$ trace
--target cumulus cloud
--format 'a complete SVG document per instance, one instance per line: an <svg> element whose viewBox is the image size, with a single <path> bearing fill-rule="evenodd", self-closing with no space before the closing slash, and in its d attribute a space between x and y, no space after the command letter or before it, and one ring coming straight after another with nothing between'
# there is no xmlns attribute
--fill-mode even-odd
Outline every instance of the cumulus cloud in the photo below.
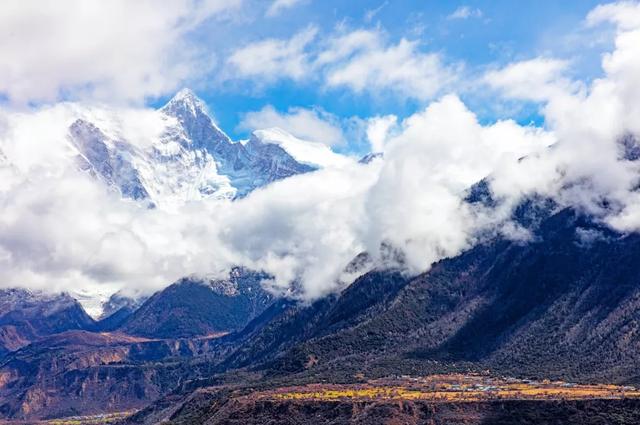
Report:
<svg viewBox="0 0 640 425"><path fill-rule="evenodd" d="M394 115L388 115L386 116L380 116L369 119L367 123L366 134L371 148L371 152L375 153L384 152L386 144L389 134L393 129L396 126L398 118Z"/></svg>
<svg viewBox="0 0 640 425"><path fill-rule="evenodd" d="M17 165L0 194L0 203L5 206L0 213L0 278L3 284L98 294L119 290L148 293L192 273L221 276L223 271L237 264L269 272L275 279L267 284L276 292L307 299L317 298L344 286L341 277L344 266L363 249L376 253L380 243L389 241L407 251L414 271L426 266L440 254L457 252L468 243L474 224L466 214L458 216L461 194L468 185L487 174L498 160L518 157L549 142L544 132L519 127L510 121L484 128L456 96L449 96L404 121L398 130L388 134L386 161L362 165L347 160L335 167L279 181L236 202L208 200L194 201L171 209L149 208L134 201L126 201L74 167L65 129L84 108L76 105L60 105L33 113L8 115L8 128L0 142L11 164ZM99 122L116 122L116 133L127 140L135 134L153 135L150 129L130 129L128 122L153 123L153 110L105 110L93 108L87 118Z"/></svg>
<svg viewBox="0 0 640 425"><path fill-rule="evenodd" d="M637 204L640 199L637 190L640 167L633 154L640 132L638 121L640 80L640 10L635 3L622 2L597 8L587 16L587 24L592 25L607 22L613 23L616 27L615 49L603 57L604 76L585 86L583 90L552 92L544 104L543 111L547 125L552 128L559 141L552 150L526 158L515 165L496 170L493 186L495 192L506 197L522 194L538 193L553 198L562 205L569 205L585 211L620 231L638 231L640 223Z"/></svg>
<svg viewBox="0 0 640 425"><path fill-rule="evenodd" d="M87 98L108 100L141 102L145 97L162 95L172 91L185 80L194 77L212 62L203 62L199 51L186 41L189 32L209 18L223 14L238 7L242 0L196 0L156 1L144 0L133 3L123 0L105 2L97 0L69 0L40 2L16 0L4 1L0 21L0 47L3 57L0 67L0 94L4 94L11 102L22 104L30 102L53 101L63 98Z"/></svg>
<svg viewBox="0 0 640 425"><path fill-rule="evenodd" d="M457 96L449 95L403 121L400 130L386 142L385 158L379 179L366 196L369 228L367 246L371 249L385 241L402 248L414 270L423 270L440 258L456 254L473 243L475 232L487 226L463 200L466 189L491 173L502 163L515 161L522 156L541 151L554 142L554 136L540 129L519 126L514 121L502 121L483 127Z"/></svg>
<svg viewBox="0 0 640 425"><path fill-rule="evenodd" d="M283 10L291 8L304 2L306 0L274 0L271 4L267 10L266 15L268 17L273 17L279 15Z"/></svg>
<svg viewBox="0 0 640 425"><path fill-rule="evenodd" d="M588 13L586 20L586 25L593 26L606 22L614 22L621 31L634 30L640 28L640 3L632 1L621 1L597 6L597 7Z"/></svg>
<svg viewBox="0 0 640 425"><path fill-rule="evenodd" d="M4 286L21 286L49 290L65 290L94 297L120 290L130 294L147 293L161 288L182 276L191 274L221 276L229 267L239 264L267 271L276 278L269 284L279 293L290 293L292 282L298 282L297 296L316 297L339 286L337 279L343 266L364 248L353 233L362 215L361 195L372 182L377 168L357 165L349 161L337 167L291 178L257 191L241 201L196 201L168 209L160 207L150 209L144 204L125 200L88 175L78 171L73 163L74 154L68 143L67 128L77 115L78 105L59 105L33 113L8 115L8 130L0 137L0 145L8 160L0 162L0 173L4 178L0 190L0 280ZM126 122L154 111L104 111L93 108L88 119L115 114L119 121ZM131 138L128 126L117 127L121 138ZM38 152L38 144L47 145L46 152Z"/></svg>
<svg viewBox="0 0 640 425"><path fill-rule="evenodd" d="M240 125L240 129L250 130L277 127L282 129L302 139L323 143L328 146L340 145L344 143L345 139L339 120L337 117L320 109L310 109L291 107L288 111L283 113L279 112L271 105L267 105L258 111L246 113L244 116Z"/></svg>
<svg viewBox="0 0 640 425"><path fill-rule="evenodd" d="M240 264L272 273L274 280L266 284L275 291L311 300L344 287L340 273L353 256L365 249L375 255L383 242L404 250L411 271L424 271L436 260L456 254L478 242L479 235L491 232L519 238L527 235L510 221L511 209L526 197L538 195L552 198L562 206L571 206L587 212L617 230L627 232L640 230L640 143L640 101L640 29L628 15L610 11L591 14L590 22L612 22L616 27L615 49L603 57L603 76L575 90L573 84L559 84L539 98L546 127L522 126L509 119L484 125L456 94L446 95L403 120L385 116L370 120L370 143L385 150L384 160L365 165L349 162L344 165L286 179L258 190L238 202L203 200L190 202L174 210L149 209L133 201L123 201L94 180L69 166L65 104L33 114L12 114L4 118L0 147L8 161L0 161L0 279L3 285L24 285L64 289L77 287L158 289L186 273L220 273L231 265ZM486 177L498 207L470 205L464 201L468 187ZM369 53L367 37L360 33L356 48L334 55L348 61ZM543 82L556 81L555 73L541 72ZM514 86L519 77L503 79ZM521 90L506 95L525 96ZM123 118L122 123L137 121Z"/></svg>
<svg viewBox="0 0 640 425"><path fill-rule="evenodd" d="M82 291L96 294L112 292L120 288L146 292L163 286L192 269L198 271L205 269L216 271L215 262L204 259L205 241L213 242L216 224L208 219L205 206L195 211L187 209L181 216L158 209L149 209L144 205L123 200L97 181L78 171L74 165L74 154L67 141L68 126L78 115L67 105L59 105L33 114L12 114L8 119L8 130L2 135L0 144L7 155L8 163L0 166L6 179L0 193L0 202L3 206L0 216L0 251L4 252L0 274L4 285L29 287L48 290ZM119 110L91 114L93 119L115 113L125 120L140 122L153 111ZM122 136L132 137L145 132L138 126L133 134L128 132L126 124L121 127ZM190 216L194 221L190 227L180 217ZM205 232L200 235L194 223L200 223ZM219 263L223 254L215 255ZM214 217L216 210L208 210Z"/></svg>

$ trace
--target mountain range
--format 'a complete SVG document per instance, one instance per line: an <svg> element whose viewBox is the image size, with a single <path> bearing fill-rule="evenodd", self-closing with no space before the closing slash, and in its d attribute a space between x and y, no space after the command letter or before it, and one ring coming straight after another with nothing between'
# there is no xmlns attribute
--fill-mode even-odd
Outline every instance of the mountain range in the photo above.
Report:
<svg viewBox="0 0 640 425"><path fill-rule="evenodd" d="M389 376L421 376L440 373L487 373L525 378L640 385L637 365L640 358L639 312L640 240L637 235L618 234L577 211L540 199L523 203L514 216L536 236L529 243L493 237L458 256L437 262L428 272L412 277L396 266L370 269L342 292L311 303L274 298L262 290L259 282L267 276L238 268L226 280L212 282L183 279L135 307L111 332L105 332L68 298L40 298L38 309L30 308L37 296L26 292L4 291L2 305L20 312L3 315L3 329L34 329L38 332L8 345L5 337L4 357L0 362L0 411L5 417L28 418L56 417L143 408L126 423L230 423L232 417L249 421L258 413L263 420L278 421L281 408L312 422L304 405L292 404L256 406L243 400L256 389L324 382L357 382ZM461 406L455 417L485 417L497 407L489 402L474 413ZM591 404L555 406L562 418L570 411L582 418ZM323 414L340 416L354 411L354 405L323 406ZM613 405L604 406L603 415L627 415L636 408ZM467 202L487 202L481 185L470 192ZM43 325L34 311L46 311L57 327ZM549 407L529 411L534 419ZM511 404L499 411L515 415Z"/></svg>
<svg viewBox="0 0 640 425"><path fill-rule="evenodd" d="M13 289L0 289L0 415L9 420L31 421L122 412L121 423L137 424L316 423L553 424L638 423L639 400L485 400L480 403L452 403L339 398L309 402L293 397L259 398L256 393L290 394L291 388L320 388L324 385L371 385L381 379L396 379L414 386L418 377L448 374L501 377L529 382L555 381L567 386L583 383L617 384L626 389L640 384L640 235L616 232L582 210L561 206L551 199L533 196L525 199L514 209L511 219L532 236L514 241L500 234L484 235L476 245L455 256L437 261L426 273L410 273L402 250L384 242L377 257L364 251L351 260L344 271L358 278L339 292L312 301L276 296L264 287L273 276L238 265L222 279L188 275L148 297L133 299L116 292L102 305L102 315L95 320L72 295ZM164 208L198 199L238 199L271 182L351 161L320 144L303 141L279 129L256 130L247 141L233 142L210 118L203 103L190 90L183 90L154 114L163 125L159 137L146 144L124 138L107 123L79 117L70 127L68 136L76 167L124 197L152 208ZM496 208L487 180L481 180L466 191L465 204ZM362 164L385 159L376 152L361 159Z"/></svg>

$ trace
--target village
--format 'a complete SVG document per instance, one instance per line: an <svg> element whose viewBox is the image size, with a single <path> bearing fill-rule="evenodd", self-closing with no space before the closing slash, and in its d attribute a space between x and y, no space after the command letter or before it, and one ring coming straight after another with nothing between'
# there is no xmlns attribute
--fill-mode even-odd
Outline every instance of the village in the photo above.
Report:
<svg viewBox="0 0 640 425"><path fill-rule="evenodd" d="M495 377L479 374L448 374L421 377L401 376L371 380L361 384L314 384L296 387L287 387L261 393L258 397L266 399L326 401L331 400L418 400L438 402L466 402L500 400L561 400L606 399L640 398L640 391L636 387L605 384L578 384L560 381L521 379L506 377Z"/></svg>

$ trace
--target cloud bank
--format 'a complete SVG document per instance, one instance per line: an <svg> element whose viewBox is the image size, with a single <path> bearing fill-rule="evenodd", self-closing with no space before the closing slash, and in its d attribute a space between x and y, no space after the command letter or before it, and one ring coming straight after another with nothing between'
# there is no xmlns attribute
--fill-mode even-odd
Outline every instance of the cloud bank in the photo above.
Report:
<svg viewBox="0 0 640 425"><path fill-rule="evenodd" d="M63 104L32 113L6 114L0 120L0 176L0 281L4 285L97 292L121 289L148 293L190 273L221 275L229 266L241 264L270 273L275 278L265 284L276 292L309 300L343 288L349 281L340 281L344 267L357 254L365 250L377 256L381 243L389 243L405 251L408 267L415 272L428 269L433 262L473 246L486 232L524 239L527 233L509 220L511 209L527 196L539 195L554 198L560 205L580 208L620 232L640 231L640 143L640 12L636 4L620 3L595 9L586 20L591 25L614 25L616 29L615 49L602 58L603 75L592 82L575 82L563 73L570 64L554 58L533 58L490 71L484 80L506 97L527 98L541 103L546 127L522 126L511 120L483 124L456 94L444 95L404 120L390 115L370 120L369 137L375 150L385 150L384 160L365 165L351 162L283 180L256 191L240 201L194 201L175 210L149 209L133 201L124 201L70 165L65 126L80 106ZM120 120L122 133L135 132L141 143L152 134L153 111L95 109L94 116ZM322 63L354 62L370 57L369 46L378 42L372 34L360 33L322 59ZM486 177L498 205L493 209L464 202L468 187ZM522 70L535 70L531 81L522 77ZM303 62L321 62L319 55ZM420 69L419 62L409 61Z"/></svg>

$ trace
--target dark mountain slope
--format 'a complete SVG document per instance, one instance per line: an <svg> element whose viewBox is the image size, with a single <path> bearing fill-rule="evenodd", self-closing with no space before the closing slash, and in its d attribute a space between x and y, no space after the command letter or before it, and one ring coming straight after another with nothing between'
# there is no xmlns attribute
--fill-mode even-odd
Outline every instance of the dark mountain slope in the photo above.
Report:
<svg viewBox="0 0 640 425"><path fill-rule="evenodd" d="M630 374L639 360L640 338L636 331L640 317L640 237L636 235L619 235L597 225L568 209L544 221L537 234L539 239L524 245L512 244L496 253L494 263L473 273L471 295L483 301L480 307L465 321L464 325L439 345L424 344L418 357L480 362L506 373L578 380L617 381L633 380L636 373Z"/></svg>
<svg viewBox="0 0 640 425"><path fill-rule="evenodd" d="M200 336L225 333L241 330L254 318L263 312L272 303L272 297L262 289L260 282L268 276L236 267L230 274L227 280L204 282L191 279L183 279L151 297L123 323L119 330L128 334L156 338L174 338Z"/></svg>
<svg viewBox="0 0 640 425"><path fill-rule="evenodd" d="M22 289L2 289L0 293L0 356L26 345L37 338L73 329L92 329L95 323L78 302L67 294L50 295L42 293L37 293Z"/></svg>
<svg viewBox="0 0 640 425"><path fill-rule="evenodd" d="M195 340L150 340L118 334L98 333L83 331L70 331L43 338L6 356L0 364L0 418L30 419L102 413L108 411L122 411L141 407L173 389L184 380L194 379L208 373L208 364L191 360L195 357L205 355L214 343L211 339L203 338Z"/></svg>
<svg viewBox="0 0 640 425"><path fill-rule="evenodd" d="M73 405L78 406L98 393L111 391L101 384L101 376L109 379L120 407L138 406L177 389L144 412L152 417L168 405L187 399L181 410L191 408L188 394L204 386L217 385L215 392L233 388L261 388L312 382L356 382L377 376L418 375L450 371L487 370L500 375L574 381L639 383L640 341L637 330L640 319L640 236L618 234L569 209L552 214L543 201L518 209L533 234L527 243L493 239L456 257L435 263L429 272L410 279L397 270L375 270L364 275L341 293L307 305L285 300L254 305L249 300L262 300L252 285L263 278L253 274L236 274L214 286L186 281L152 298L131 318L151 335L200 335L220 331L220 322L232 333L214 340L121 341L107 349L82 340L67 342L59 356L54 340L44 341L13 354L0 371L12 374L12 389L4 387L7 410L14 416L25 415L17 408L27 395L35 397L41 389L65 388L56 395L60 409L70 391L80 391ZM133 404L126 404L133 391L126 383L133 382L138 395ZM45 371L53 364L59 372L53 380ZM109 405L108 399L101 399L95 406ZM236 313L247 314L242 324ZM202 307L225 305L231 309Z"/></svg>
<svg viewBox="0 0 640 425"><path fill-rule="evenodd" d="M283 306L243 337L233 341L226 357L216 368L218 372L239 367L248 367L263 373L262 381L247 383L251 388L280 386L313 382L354 382L371 377L397 375L419 375L452 371L487 371L499 375L590 382L640 383L637 367L640 362L640 236L618 234L569 209L553 214L540 202L519 210L522 218L527 216L533 236L527 243L496 239L478 246L456 257L438 262L428 272L407 281L397 272L371 271L338 296L324 299L308 306L294 304ZM213 424L220 414L217 396L206 402L192 394L175 413L176 424L185 417L184 412L195 411ZM223 407L230 417L243 418L244 405L233 403ZM582 414L571 405L561 415L577 415L574 424L593 416L593 412ZM550 405L540 404L531 408L531 423L535 423ZM264 417L279 418L295 406L277 406ZM496 415L508 423L518 423L514 411ZM294 407L310 413L318 407L303 403ZM159 412L151 406L143 416L152 417ZM620 411L620 418L630 412Z"/></svg>
<svg viewBox="0 0 640 425"><path fill-rule="evenodd" d="M238 348L234 350L220 366L222 370L248 366L256 366L262 363L269 363L275 368L292 371L304 368L306 364L314 362L314 354L285 357L285 361L273 362L289 350L297 351L300 343L324 336L338 333L380 313L398 290L407 282L399 271L373 271L358 279L339 296L326 297L310 305L298 304L289 302L282 305L278 313L273 315L272 319L243 338L240 342L236 342ZM334 353L339 356L338 350Z"/></svg>
<svg viewBox="0 0 640 425"><path fill-rule="evenodd" d="M574 380L638 381L634 367L640 359L640 338L636 332L640 315L640 236L617 234L570 210L564 210L545 219L536 213L538 227L532 227L533 237L528 243L498 240L477 246L457 257L438 262L429 272L408 280L395 271L374 271L360 278L339 296L326 298L308 306L289 304L265 323L231 342L227 358L220 363L219 370L249 366L264 370L271 376L298 373L320 379L352 376L356 373L374 375L442 372L458 368L490 368L502 373Z"/></svg>

